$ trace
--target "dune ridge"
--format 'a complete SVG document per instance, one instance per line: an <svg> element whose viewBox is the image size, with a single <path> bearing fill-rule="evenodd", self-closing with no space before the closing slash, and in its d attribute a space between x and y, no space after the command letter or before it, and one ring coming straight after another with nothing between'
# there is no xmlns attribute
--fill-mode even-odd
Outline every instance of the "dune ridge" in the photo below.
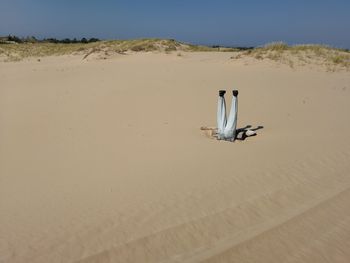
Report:
<svg viewBox="0 0 350 263"><path fill-rule="evenodd" d="M206 46L189 44L180 42L173 39L136 39L132 40L110 40L82 43L67 43L31 42L9 44L5 44L0 41L0 61L19 61L26 59L49 56L70 55L82 56L82 60L89 59L108 59L120 55L125 55L137 52L151 52L172 53L176 52L178 56L182 57L184 52L234 52L231 59L240 59L267 60L290 66L291 68L309 65L315 65L324 67L329 71L335 71L344 70L349 71L350 67L350 53L348 49L343 49L317 44L303 44L290 46L282 42L275 42L256 47L236 47Z"/></svg>

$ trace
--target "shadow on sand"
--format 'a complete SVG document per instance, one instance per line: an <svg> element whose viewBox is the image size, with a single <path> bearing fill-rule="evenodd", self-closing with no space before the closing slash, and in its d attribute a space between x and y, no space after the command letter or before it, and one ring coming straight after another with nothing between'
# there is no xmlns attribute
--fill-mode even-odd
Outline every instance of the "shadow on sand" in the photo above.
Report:
<svg viewBox="0 0 350 263"><path fill-rule="evenodd" d="M256 128L252 128L252 125L246 125L246 126L242 128L238 128L236 131L236 140L244 141L246 138L255 136L257 135L256 131L257 131L264 128L263 126L257 126ZM213 139L217 139L217 128L211 127L207 127L206 126L199 128L204 132L207 137Z"/></svg>
<svg viewBox="0 0 350 263"><path fill-rule="evenodd" d="M242 128L238 128L236 131L236 140L240 140L243 141L248 137L256 136L257 135L256 131L257 131L264 128L263 126L257 126L256 128L252 128L252 125L248 125ZM248 131L252 131L255 132L251 135L249 135L250 132Z"/></svg>

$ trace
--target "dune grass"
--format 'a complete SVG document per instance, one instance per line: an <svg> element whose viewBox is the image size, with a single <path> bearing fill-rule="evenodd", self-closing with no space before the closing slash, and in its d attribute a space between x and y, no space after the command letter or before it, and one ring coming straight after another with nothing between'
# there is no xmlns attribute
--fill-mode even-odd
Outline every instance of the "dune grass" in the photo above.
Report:
<svg viewBox="0 0 350 263"><path fill-rule="evenodd" d="M298 45L290 46L282 42L276 42L260 47L246 49L240 48L211 47L182 43L172 39L136 39L134 40L116 40L102 41L90 43L71 43L67 44L59 43L42 43L0 44L0 60L5 61L19 61L27 58L75 54L82 55L84 59L94 54L102 55L106 58L114 54L123 54L127 52L163 52L167 53L176 52L234 52L232 58L236 58L251 57L258 60L271 60L280 63L287 64L292 67L299 65L313 64L324 65L330 70L335 70L339 68L350 70L350 51L344 50L322 45Z"/></svg>
<svg viewBox="0 0 350 263"><path fill-rule="evenodd" d="M82 52L97 46L100 44L96 43L92 43L84 44L80 43L76 44L46 43L25 43L21 44L0 44L0 56L4 56L7 61L19 61L31 57L41 57L57 55L65 55L72 54L76 52Z"/></svg>
<svg viewBox="0 0 350 263"><path fill-rule="evenodd" d="M0 44L0 56L5 58L6 61L17 61L31 57L39 57L71 54L82 53L83 55L101 52L110 52L122 53L130 51L131 52L143 52L158 51L162 52L183 51L189 51L194 50L194 47L169 39L138 39L134 40L118 40L102 41L91 43L71 43L67 44L57 43L33 43L11 44ZM198 47L197 51L201 50Z"/></svg>
<svg viewBox="0 0 350 263"><path fill-rule="evenodd" d="M278 62L290 65L292 68L296 65L301 65L312 64L323 65L327 67L331 71L341 68L348 70L350 70L350 51L342 49L334 48L324 45L298 45L290 46L282 42L275 42L273 43L269 43L264 46L245 51L239 53L238 57L252 57L259 60L267 59Z"/></svg>
<svg viewBox="0 0 350 263"><path fill-rule="evenodd" d="M166 52L166 53L179 51L190 52L204 52L219 51L223 52L232 51L236 51L236 49L228 48L218 48L182 43L172 39L135 39L133 40L112 40L89 43L70 43L66 44L58 43L32 43L10 44L0 44L0 57L5 58L6 61L19 61L31 57L39 57L74 54L82 54L85 58L92 54L101 53L111 54L115 53L136 52Z"/></svg>

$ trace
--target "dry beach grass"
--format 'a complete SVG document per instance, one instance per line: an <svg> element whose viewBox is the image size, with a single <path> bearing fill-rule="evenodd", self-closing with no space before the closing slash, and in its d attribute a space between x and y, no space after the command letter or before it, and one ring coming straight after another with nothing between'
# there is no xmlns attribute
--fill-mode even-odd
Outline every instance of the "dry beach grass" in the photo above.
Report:
<svg viewBox="0 0 350 263"><path fill-rule="evenodd" d="M182 43L174 40L164 39L137 39L135 40L119 40L103 41L85 44L81 43L68 44L40 43L8 44L0 44L0 59L3 61L20 61L27 58L53 56L62 55L79 54L86 58L91 55L106 59L117 54L124 54L130 52L213 52L217 51L222 52L234 52L233 59L248 58L253 58L259 60L271 60L280 63L289 65L291 67L306 65L319 65L324 66L329 71L346 70L350 70L350 51L321 45L301 45L289 46L282 42L271 43L264 46L245 50L237 48L218 48L188 44ZM183 54L178 53L179 57Z"/></svg>
<svg viewBox="0 0 350 263"><path fill-rule="evenodd" d="M100 53L109 56L116 53L135 52L144 52L157 51L161 52L182 51L212 51L216 49L207 47L180 43L174 40L160 39L139 39L135 40L120 40L102 41L91 43L72 43L68 44L58 43L23 43L19 44L15 43L11 44L0 44L0 57L6 61L20 61L27 58L36 57L56 56L59 55L81 54L88 55L94 53Z"/></svg>
<svg viewBox="0 0 350 263"><path fill-rule="evenodd" d="M238 54L238 57L245 56L252 57L259 60L267 59L278 62L286 64L291 66L291 67L303 65L316 65L325 66L329 70L335 71L341 69L350 70L350 52L347 50L339 49L321 45L301 45L289 46L282 42L278 42L265 45L265 46L249 50Z"/></svg>

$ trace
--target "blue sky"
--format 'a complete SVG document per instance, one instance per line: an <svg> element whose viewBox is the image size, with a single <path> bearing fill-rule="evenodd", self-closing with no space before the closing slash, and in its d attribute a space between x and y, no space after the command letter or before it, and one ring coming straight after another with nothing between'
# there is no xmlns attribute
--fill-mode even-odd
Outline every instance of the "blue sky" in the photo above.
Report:
<svg viewBox="0 0 350 263"><path fill-rule="evenodd" d="M254 46L276 41L284 41L290 44L311 43L317 43L346 48L350 48L350 0L251 0L247 1L223 0L119 0L0 0L0 35L13 34L21 36L33 35L40 38L47 37L66 38L97 37L103 39L124 39L150 37L173 38L182 41L200 44L215 44L235 46Z"/></svg>

